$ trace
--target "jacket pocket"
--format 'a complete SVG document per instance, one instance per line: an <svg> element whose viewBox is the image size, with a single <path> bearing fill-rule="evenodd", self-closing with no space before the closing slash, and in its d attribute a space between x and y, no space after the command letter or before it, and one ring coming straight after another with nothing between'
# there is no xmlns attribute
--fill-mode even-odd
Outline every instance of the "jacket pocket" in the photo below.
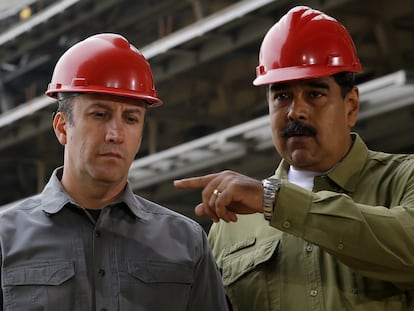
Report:
<svg viewBox="0 0 414 311"><path fill-rule="evenodd" d="M4 268L3 283L5 310L64 310L74 310L71 303L75 296L73 287L69 282L75 275L74 267L72 261L56 260L46 260L44 261L36 261L21 265Z"/></svg>
<svg viewBox="0 0 414 311"><path fill-rule="evenodd" d="M249 272L256 269L257 266L268 261L274 254L280 242L279 238L273 236L259 241L255 238L247 239L229 247L224 250L222 264L222 274L224 285L228 286L230 285Z"/></svg>

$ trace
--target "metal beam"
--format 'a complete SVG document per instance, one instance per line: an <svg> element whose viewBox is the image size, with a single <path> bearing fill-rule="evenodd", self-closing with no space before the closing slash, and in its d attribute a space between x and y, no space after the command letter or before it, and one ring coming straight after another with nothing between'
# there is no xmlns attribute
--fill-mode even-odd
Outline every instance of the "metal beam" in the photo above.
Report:
<svg viewBox="0 0 414 311"><path fill-rule="evenodd" d="M241 17L270 3L276 0L243 0L203 19L179 30L164 38L153 42L140 50L146 58L150 59L166 52L172 49L196 38L204 35L224 25Z"/></svg>
<svg viewBox="0 0 414 311"><path fill-rule="evenodd" d="M14 40L18 37L24 33L29 31L36 26L45 22L52 17L59 14L66 9L80 1L81 0L63 0L58 2L43 10L26 21L15 26L1 34L0 35L0 46L10 41Z"/></svg>

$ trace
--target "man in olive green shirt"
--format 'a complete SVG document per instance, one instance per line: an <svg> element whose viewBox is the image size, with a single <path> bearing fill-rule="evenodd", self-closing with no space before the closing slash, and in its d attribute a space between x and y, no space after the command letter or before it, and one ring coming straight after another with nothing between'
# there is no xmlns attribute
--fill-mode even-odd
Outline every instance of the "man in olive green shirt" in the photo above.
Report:
<svg viewBox="0 0 414 311"><path fill-rule="evenodd" d="M216 222L211 228L209 239L234 310L252 311L273 310L291 311L314 310L337 311L414 310L414 155L393 155L369 150L359 136L351 131L357 120L360 93L354 83L354 73L360 72L361 68L352 39L346 29L335 19L308 7L295 7L270 29L262 43L255 85L268 85L268 103L274 146L283 159L273 177L261 181L230 171L175 181L176 188L203 188L202 203L196 206L196 214L209 216Z"/></svg>

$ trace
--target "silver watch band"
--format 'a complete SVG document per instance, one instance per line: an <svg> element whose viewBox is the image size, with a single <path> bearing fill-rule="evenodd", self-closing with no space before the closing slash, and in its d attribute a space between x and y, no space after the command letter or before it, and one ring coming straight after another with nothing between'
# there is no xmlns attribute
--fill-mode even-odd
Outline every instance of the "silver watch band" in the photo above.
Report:
<svg viewBox="0 0 414 311"><path fill-rule="evenodd" d="M281 186L281 181L278 179L268 178L262 180L263 190L263 206L264 218L269 221L272 219L273 215L275 202L277 194Z"/></svg>

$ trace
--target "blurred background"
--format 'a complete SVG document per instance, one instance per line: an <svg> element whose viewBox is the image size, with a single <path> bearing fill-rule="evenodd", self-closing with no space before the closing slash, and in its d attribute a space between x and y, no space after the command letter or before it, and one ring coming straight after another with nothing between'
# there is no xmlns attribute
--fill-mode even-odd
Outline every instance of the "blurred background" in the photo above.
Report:
<svg viewBox="0 0 414 311"><path fill-rule="evenodd" d="M268 122L265 88L252 86L258 59L258 52L264 33L294 5L308 5L321 10L336 18L346 26L355 41L364 72L357 77L361 96L361 110L356 131L364 138L370 148L383 151L411 153L414 147L414 0L331 0L309 1L259 0L53 0L0 0L0 205L4 207L41 191L54 168L62 164L63 152L54 135L51 122L56 103L43 95L50 80L55 63L64 51L77 42L93 34L104 32L121 33L142 52L152 66L158 91L165 104L148 112L143 143L130 172L131 183L138 194L197 220L208 231L211 223L208 219L195 217L192 209L200 200L200 190L176 190L172 184L172 179L218 171L224 169L232 169L260 179L272 175L279 161L279 157L273 147Z"/></svg>

